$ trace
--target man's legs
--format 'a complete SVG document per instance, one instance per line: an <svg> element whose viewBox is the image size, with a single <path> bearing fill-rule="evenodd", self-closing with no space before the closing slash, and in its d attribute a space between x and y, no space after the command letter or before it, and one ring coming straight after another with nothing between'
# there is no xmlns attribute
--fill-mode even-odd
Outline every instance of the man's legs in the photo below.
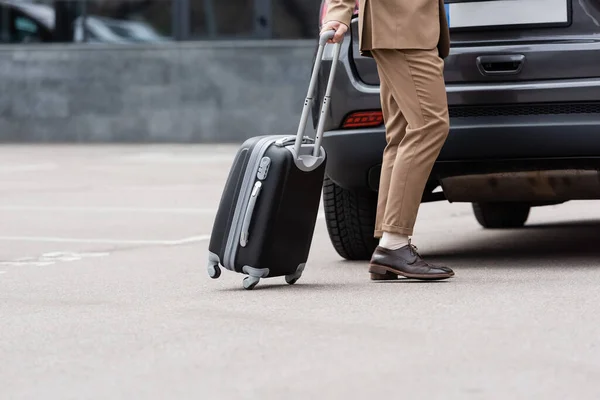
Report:
<svg viewBox="0 0 600 400"><path fill-rule="evenodd" d="M383 211L383 216L379 218L376 233L385 233L408 236L412 235L424 189L434 163L448 135L449 123L446 93L443 74L443 60L438 56L437 49L431 50L372 50L373 55L377 63L382 83L390 94L394 101L384 107L384 111L394 115L401 114L406 121L407 125L405 134L392 130L387 133L389 138L382 169L382 182L384 191L380 190L379 214ZM438 279L450 277L454 274L447 268L431 266L425 263L410 245L399 249L386 249L381 247L373 254L371 273L387 275L393 274L425 279ZM394 102L398 107L398 112L394 114ZM396 147L392 145L399 137L400 141ZM385 98L382 93L382 104Z"/></svg>
<svg viewBox="0 0 600 400"><path fill-rule="evenodd" d="M378 199L374 237L381 238L380 245L389 248L398 248L408 244L408 237L403 235L398 236L383 231L382 227L388 200L388 195L395 162L397 154L398 147L405 135L407 126L407 122L393 96L390 86L381 70L379 70L380 82L381 101L386 130L386 139L387 145L383 153L382 166L378 194Z"/></svg>

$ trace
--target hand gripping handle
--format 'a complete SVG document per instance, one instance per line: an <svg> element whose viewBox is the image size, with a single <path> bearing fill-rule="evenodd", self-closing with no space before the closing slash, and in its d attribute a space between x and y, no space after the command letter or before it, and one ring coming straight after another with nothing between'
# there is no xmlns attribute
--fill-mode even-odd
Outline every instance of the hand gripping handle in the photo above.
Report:
<svg viewBox="0 0 600 400"><path fill-rule="evenodd" d="M319 45L324 47L326 45L327 41L333 38L335 34L335 30L329 30L320 34L319 41Z"/></svg>
<svg viewBox="0 0 600 400"><path fill-rule="evenodd" d="M335 34L335 30L328 30L321 34L319 40L319 45L311 76L307 95L304 104L294 146L295 154L299 155L308 118L314 99L314 95L324 51L327 41L333 38ZM340 53L341 46L343 39L334 45L333 59L328 82L320 113L319 121L315 137L313 152L313 156L317 157L320 153L320 146L324 129L326 115L329 109L331 93Z"/></svg>

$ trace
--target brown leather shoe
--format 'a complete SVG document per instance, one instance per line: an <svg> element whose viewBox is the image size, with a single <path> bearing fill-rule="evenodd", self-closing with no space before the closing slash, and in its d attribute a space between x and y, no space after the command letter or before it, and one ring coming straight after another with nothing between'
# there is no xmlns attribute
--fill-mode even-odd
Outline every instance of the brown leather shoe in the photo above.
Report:
<svg viewBox="0 0 600 400"><path fill-rule="evenodd" d="M391 250L378 246L374 252L371 259L369 271L371 275L371 280L393 280L401 276L408 278L424 280L438 280L447 279L453 277L454 273L450 268L438 266L433 266L425 262L418 253L416 247L410 244L397 250Z"/></svg>

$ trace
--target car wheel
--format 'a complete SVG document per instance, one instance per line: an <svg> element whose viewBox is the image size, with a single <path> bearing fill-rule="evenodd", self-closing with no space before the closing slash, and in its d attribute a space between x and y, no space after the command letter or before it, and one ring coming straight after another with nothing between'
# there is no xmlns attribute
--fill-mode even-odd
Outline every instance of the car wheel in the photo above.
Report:
<svg viewBox="0 0 600 400"><path fill-rule="evenodd" d="M374 231L377 202L377 194L369 191L346 190L337 185L325 176L323 198L326 224L331 242L339 255L348 260L369 260L379 241L373 237Z"/></svg>
<svg viewBox="0 0 600 400"><path fill-rule="evenodd" d="M473 208L475 216L480 225L489 229L497 229L516 228L524 226L528 218L531 208L528 204L514 203L473 203Z"/></svg>

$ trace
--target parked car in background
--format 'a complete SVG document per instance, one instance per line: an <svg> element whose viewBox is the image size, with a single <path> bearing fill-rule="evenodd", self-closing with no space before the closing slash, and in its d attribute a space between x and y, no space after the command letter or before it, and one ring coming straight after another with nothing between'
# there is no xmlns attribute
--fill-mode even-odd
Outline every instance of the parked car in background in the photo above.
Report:
<svg viewBox="0 0 600 400"><path fill-rule="evenodd" d="M562 203L572 199L600 199L600 1L596 0L459 0L448 0L446 6L451 34L451 55L446 59L445 72L451 124L449 137L433 170L423 196L423 201L472 202L475 218L484 228L518 228L526 224L531 207ZM379 97L379 80L374 60L359 55L358 19L354 18L344 41L323 143L328 154L327 176L324 186L324 204L329 235L336 250L342 257L352 260L368 259L377 243L373 234L381 159L385 145L384 126ZM315 110L320 106L330 66L331 50L327 51L321 74ZM323 1L321 19L328 4Z"/></svg>
<svg viewBox="0 0 600 400"><path fill-rule="evenodd" d="M0 0L0 43L33 43L52 42L53 38L53 31L55 22L54 11L51 7L45 5L16 1L4 0Z"/></svg>
<svg viewBox="0 0 600 400"><path fill-rule="evenodd" d="M52 6L25 1L7 0L0 0L0 43L45 43L54 42L54 36L56 20L55 10ZM170 38L160 34L150 25L142 21L124 20L88 15L89 16L76 18L73 23L73 33L72 42L105 43L121 44L147 42L149 43L170 41Z"/></svg>
<svg viewBox="0 0 600 400"><path fill-rule="evenodd" d="M140 21L129 21L93 16L89 16L85 18L80 17L75 20L74 25L74 42L101 43L139 43L143 42L150 43L171 41L170 39L160 34L147 23Z"/></svg>

